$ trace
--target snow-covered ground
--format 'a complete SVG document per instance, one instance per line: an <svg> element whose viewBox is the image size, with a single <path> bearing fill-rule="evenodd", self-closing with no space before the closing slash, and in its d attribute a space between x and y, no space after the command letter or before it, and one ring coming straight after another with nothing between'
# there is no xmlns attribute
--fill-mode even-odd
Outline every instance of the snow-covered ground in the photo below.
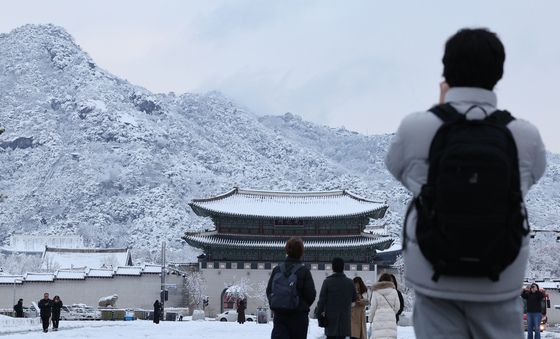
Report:
<svg viewBox="0 0 560 339"><path fill-rule="evenodd" d="M59 338L101 338L105 339L118 338L169 338L182 337L212 339L258 339L269 338L272 328L272 323L266 324L246 323L242 325L235 322L197 321L171 322L161 322L158 326L149 321L136 320L128 322L106 321L71 321L61 322L59 332L50 332L46 335L41 332L39 324L32 326L24 324L6 327L0 325L0 335L4 338L22 338L26 339L43 338L47 336L55 336ZM324 338L322 329L318 327L316 321L311 319L308 338L313 339ZM398 327L398 339L415 339L413 327ZM544 332L541 338L560 338L560 333Z"/></svg>
<svg viewBox="0 0 560 339"><path fill-rule="evenodd" d="M22 324L21 326L0 327L0 335L4 338L23 338L27 339L42 338L49 336L55 336L59 338L101 338L105 339L118 338L169 338L182 337L212 339L260 339L269 338L272 328L272 323L266 324L246 323L242 325L234 322L198 321L170 322L161 322L158 326L149 321L138 320L127 322L105 321L73 321L61 322L59 332L42 333L39 324L32 326ZM308 338L313 339L324 338L323 329L318 327L316 321L311 319ZM412 327L399 327L398 339L411 339L415 338Z"/></svg>

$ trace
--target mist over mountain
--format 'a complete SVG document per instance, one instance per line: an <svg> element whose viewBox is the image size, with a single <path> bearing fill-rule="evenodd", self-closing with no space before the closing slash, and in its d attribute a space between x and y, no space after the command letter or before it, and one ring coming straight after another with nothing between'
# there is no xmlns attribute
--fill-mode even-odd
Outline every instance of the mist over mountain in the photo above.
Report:
<svg viewBox="0 0 560 339"><path fill-rule="evenodd" d="M400 223L409 195L385 170L383 159L392 135L367 136L339 128L331 128L310 123L291 113L280 116L258 116L217 92L202 94L157 94L123 80L98 67L63 28L51 25L27 25L0 36L0 122L6 131L0 138L0 243L5 243L11 234L81 234L88 245L104 247L131 246L136 259L152 259L164 239L172 250L172 259L192 260L197 253L180 239L185 231L202 230L212 225L209 220L195 216L186 203L193 199L223 193L235 186L269 190L320 190L347 189L368 198L387 202L390 207L386 217L376 223L388 225L389 234L399 237ZM551 229L559 224L560 190L560 156L551 154L546 175L527 198L533 228ZM559 249L556 241L538 240L534 251ZM560 276L560 268L555 266L553 272Z"/></svg>

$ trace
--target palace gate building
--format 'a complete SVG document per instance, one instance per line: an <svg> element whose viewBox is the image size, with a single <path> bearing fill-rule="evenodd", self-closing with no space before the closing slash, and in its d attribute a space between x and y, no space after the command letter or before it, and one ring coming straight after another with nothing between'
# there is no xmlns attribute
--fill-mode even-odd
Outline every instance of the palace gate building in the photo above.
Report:
<svg viewBox="0 0 560 339"><path fill-rule="evenodd" d="M285 258L284 244L292 236L302 237L304 244L303 263L311 269L318 294L324 278L332 273L330 263L333 257L342 257L346 262L345 272L348 277L360 276L370 284L375 281L376 261L377 252L388 249L394 243L392 238L363 232L372 219L382 219L388 207L385 203L366 199L344 190L317 192L283 192L263 191L236 188L221 195L192 201L189 205L198 216L211 218L216 229L199 233L186 233L183 238L190 245L202 249L204 253L199 258L199 269L203 274L212 309L216 312L232 308L232 303L225 294L226 288L243 280L253 286L261 286L268 281L272 268ZM264 296L252 301L249 295L248 311L254 311L255 307L264 305ZM261 294L265 291L252 291Z"/></svg>

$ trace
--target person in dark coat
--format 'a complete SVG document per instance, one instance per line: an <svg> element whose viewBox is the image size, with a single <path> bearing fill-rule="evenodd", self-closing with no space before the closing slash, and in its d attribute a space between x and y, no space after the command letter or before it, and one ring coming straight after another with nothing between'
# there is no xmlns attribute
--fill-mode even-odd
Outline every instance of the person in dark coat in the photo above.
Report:
<svg viewBox="0 0 560 339"><path fill-rule="evenodd" d="M16 317L18 318L22 318L24 317L23 308L23 299L19 299L18 302L13 308L15 312Z"/></svg>
<svg viewBox="0 0 560 339"><path fill-rule="evenodd" d="M239 302L237 309L237 313L238 315L237 320L239 324L243 324L244 323L246 319L245 318L246 303L245 299L241 299Z"/></svg>
<svg viewBox="0 0 560 339"><path fill-rule="evenodd" d="M42 322L43 332L48 332L48 330L52 309L52 301L49 297L49 293L44 293L44 297L38 302L38 306L40 310L40 317Z"/></svg>
<svg viewBox="0 0 560 339"><path fill-rule="evenodd" d="M521 297L526 300L527 318L527 338L533 338L533 331L534 333L534 339L540 339L540 326L542 318L542 303L545 296L544 292L540 290L538 285L536 283L532 283L529 289L524 289L522 292Z"/></svg>
<svg viewBox="0 0 560 339"><path fill-rule="evenodd" d="M155 324L159 324L160 319L162 311L161 308L161 304L159 300L156 300L153 305L154 307L153 317L153 321Z"/></svg>
<svg viewBox="0 0 560 339"><path fill-rule="evenodd" d="M327 319L327 327L325 327L325 334L329 339L351 337L351 304L357 300L357 293L353 281L343 273L344 267L344 261L340 258L334 258L332 261L332 269L334 273L326 278L323 282L315 312L317 318L323 313Z"/></svg>
<svg viewBox="0 0 560 339"><path fill-rule="evenodd" d="M57 331L58 329L60 319L60 315L63 304L59 296L57 295L53 298L52 303L52 315L53 331Z"/></svg>
<svg viewBox="0 0 560 339"><path fill-rule="evenodd" d="M400 307L396 314L396 322L398 323L400 315L403 312L404 308L404 298L400 290L398 290L398 287L396 277L392 274L390 274L391 278L397 292L400 304Z"/></svg>
<svg viewBox="0 0 560 339"><path fill-rule="evenodd" d="M297 270L295 274L297 277L296 287L299 297L299 304L296 309L292 310L279 309L271 308L274 313L273 324L273 329L271 335L271 339L306 339L308 330L310 305L312 305L316 297L316 290L310 270L301 263L304 251L304 245L301 238L293 237L287 241L285 248L287 257L284 262L286 272L289 272L297 266ZM272 288L272 283L276 274L282 274L280 266L276 266L272 271L267 287L266 292L269 304L271 304Z"/></svg>

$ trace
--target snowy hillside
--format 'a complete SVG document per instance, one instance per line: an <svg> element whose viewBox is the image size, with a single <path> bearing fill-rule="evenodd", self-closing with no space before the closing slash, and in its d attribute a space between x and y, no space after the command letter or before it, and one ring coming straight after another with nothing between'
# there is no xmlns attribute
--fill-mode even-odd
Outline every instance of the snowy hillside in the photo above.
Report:
<svg viewBox="0 0 560 339"><path fill-rule="evenodd" d="M64 29L50 25L26 25L0 37L0 125L7 130L0 137L0 191L3 195L0 212L0 243L5 243L11 234L81 234L87 244L106 247L133 246L133 259L150 256L164 238L175 251L187 246L179 238L185 231L208 228L209 221L195 216L186 205L191 199L222 193L236 186L247 188L285 190L324 190L346 188L360 195L389 202L390 210L385 220L392 234L399 234L399 222L409 195L384 171L383 160L391 135L366 136L345 130L318 126L289 113L282 116L259 117L218 93L196 94L155 94L118 78L99 68ZM533 225L539 228L549 228L559 224L557 211L560 204L560 158L554 155L546 177L528 198ZM180 251L183 260L195 251Z"/></svg>

